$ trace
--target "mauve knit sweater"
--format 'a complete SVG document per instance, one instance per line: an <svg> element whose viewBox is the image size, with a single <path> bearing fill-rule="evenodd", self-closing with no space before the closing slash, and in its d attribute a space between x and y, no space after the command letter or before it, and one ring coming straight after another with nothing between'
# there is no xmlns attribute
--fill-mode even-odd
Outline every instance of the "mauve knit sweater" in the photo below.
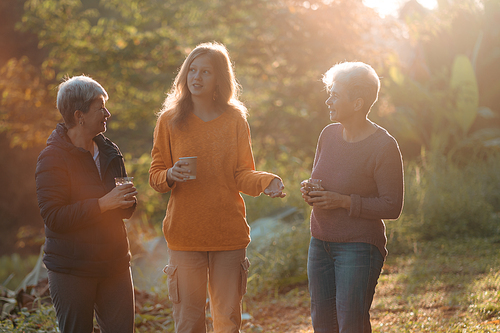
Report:
<svg viewBox="0 0 500 333"><path fill-rule="evenodd" d="M351 200L350 212L343 208L331 209L321 209L313 207L311 218L311 233L314 238L330 242L358 242L374 244L385 258L387 254L386 244L385 225L382 219L397 219L402 211L404 187L402 158L397 142L386 130L379 126L374 134L365 139L358 142L349 143L343 139L343 125L335 123L325 127L320 135L318 143L311 178L322 179L322 185L326 191L331 191L350 196Z"/></svg>

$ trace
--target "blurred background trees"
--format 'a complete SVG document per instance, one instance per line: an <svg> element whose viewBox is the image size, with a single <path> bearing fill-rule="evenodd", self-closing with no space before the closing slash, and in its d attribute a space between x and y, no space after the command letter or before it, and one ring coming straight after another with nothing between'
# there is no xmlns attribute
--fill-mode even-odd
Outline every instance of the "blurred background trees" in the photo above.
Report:
<svg viewBox="0 0 500 333"><path fill-rule="evenodd" d="M57 87L63 77L86 74L100 82L111 96L107 105L112 114L106 134L125 152L129 173L135 177L141 203L134 217L136 227L159 229L168 197L157 194L146 184L156 115L181 63L192 48L204 41L218 41L227 45L243 90L242 98L248 108L257 168L277 173L284 178L289 196L282 201L246 197L249 222L284 206L294 206L307 212L298 192L299 182L309 175L319 132L329 121L321 75L336 62L357 60L370 63L382 78L381 95L371 114L372 119L388 129L399 141L407 169L407 195L404 216L397 222L390 222L393 236L403 239L467 233L469 228L480 225L479 233L498 232L499 197L498 160L500 110L500 0L441 0L437 9L430 11L411 0L402 7L399 19L389 17L382 19L360 0L321 1L227 0L208 1L190 0L26 0L7 0L0 4L0 134L0 175L4 188L0 196L1 254L28 249L43 237L35 194L34 173L37 155L60 117L55 107ZM431 227L426 234L418 233L422 226ZM457 217L464 222L455 228Z"/></svg>

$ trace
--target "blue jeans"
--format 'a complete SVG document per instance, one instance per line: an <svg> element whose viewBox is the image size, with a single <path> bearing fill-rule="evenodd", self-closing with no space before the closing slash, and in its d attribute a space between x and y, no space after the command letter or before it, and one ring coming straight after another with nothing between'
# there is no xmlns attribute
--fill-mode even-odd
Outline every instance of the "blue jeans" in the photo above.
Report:
<svg viewBox="0 0 500 333"><path fill-rule="evenodd" d="M309 282L309 290L311 298L311 314L314 332L321 333L364 333L371 332L370 317L369 312L375 291L376 284L383 265L384 258L376 246L366 243L338 243L322 241L312 237L310 243L307 266Z"/></svg>

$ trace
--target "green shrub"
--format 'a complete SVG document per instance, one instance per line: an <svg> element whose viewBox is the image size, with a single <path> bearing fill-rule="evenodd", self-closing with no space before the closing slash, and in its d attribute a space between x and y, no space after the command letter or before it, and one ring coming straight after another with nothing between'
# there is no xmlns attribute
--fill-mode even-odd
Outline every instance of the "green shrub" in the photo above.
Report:
<svg viewBox="0 0 500 333"><path fill-rule="evenodd" d="M12 290L16 289L23 280L28 273L32 270L36 263L38 259L39 255L31 255L23 257L16 253L11 255L7 255L0 257L0 283L6 287Z"/></svg>
<svg viewBox="0 0 500 333"><path fill-rule="evenodd" d="M301 222L290 225L290 229L271 240L270 244L261 250L254 249L251 244L248 249L248 257L251 262L248 281L248 293L255 295L265 291L274 290L293 284L307 281L307 257L310 235L308 218L306 221Z"/></svg>
<svg viewBox="0 0 500 333"><path fill-rule="evenodd" d="M41 299L36 299L37 307L31 310L24 308L16 315L0 321L0 332L24 333L25 332L44 332L48 333L53 332L58 332L55 310L51 304L44 304Z"/></svg>
<svg viewBox="0 0 500 333"><path fill-rule="evenodd" d="M498 171L500 167L500 154L493 153L486 157L471 156L468 160L458 162L437 154L424 155L421 161L408 163L405 168L405 204L402 216L399 220L387 222L390 245L402 250L410 249L413 243L423 240L430 240L442 237L452 238L467 237L483 237L499 234L500 228L498 212L500 208L500 176Z"/></svg>
<svg viewBox="0 0 500 333"><path fill-rule="evenodd" d="M460 168L453 165L446 165L439 169L434 169L432 174L427 175L428 182L423 201L423 209L422 224L420 230L423 238L428 239L444 236L452 237L463 236L486 236L497 231L497 227L493 220L493 207L488 201L485 191L485 184L481 182L481 175L474 172L470 167Z"/></svg>

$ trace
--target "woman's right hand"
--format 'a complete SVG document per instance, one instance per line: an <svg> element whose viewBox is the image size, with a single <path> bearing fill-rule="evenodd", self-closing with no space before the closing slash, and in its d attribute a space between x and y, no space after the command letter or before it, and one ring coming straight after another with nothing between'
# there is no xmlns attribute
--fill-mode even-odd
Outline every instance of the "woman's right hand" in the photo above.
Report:
<svg viewBox="0 0 500 333"><path fill-rule="evenodd" d="M105 195L98 200L101 211L103 213L108 210L119 208L125 209L133 206L136 201L137 189L131 184L118 185Z"/></svg>
<svg viewBox="0 0 500 333"><path fill-rule="evenodd" d="M188 162L184 162L179 160L175 163L173 167L167 170L167 182L170 187L173 186L174 182L184 182L189 179L189 175L190 171L188 167L189 163Z"/></svg>

